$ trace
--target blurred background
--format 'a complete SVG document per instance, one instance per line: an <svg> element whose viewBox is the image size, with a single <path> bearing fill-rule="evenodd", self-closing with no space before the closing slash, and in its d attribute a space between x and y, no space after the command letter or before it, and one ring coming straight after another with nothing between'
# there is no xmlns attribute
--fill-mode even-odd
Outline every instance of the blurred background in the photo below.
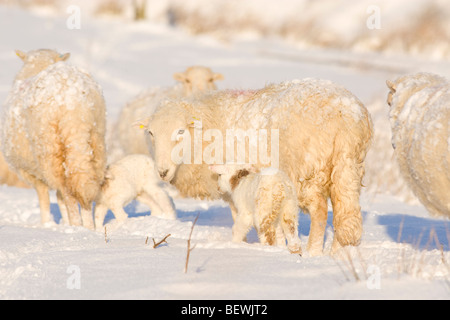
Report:
<svg viewBox="0 0 450 320"><path fill-rule="evenodd" d="M82 9L82 13L95 18L108 18L126 21L147 21L183 29L192 34L209 34L223 41L230 41L238 37L276 37L304 47L311 46L325 48L347 49L358 51L369 51L423 55L433 59L450 58L450 3L446 0L358 0L213 0L80 0L76 1L64 0L0 0L0 5L30 9L43 13L55 13L64 14L69 5L77 5ZM377 13L381 20L376 24ZM368 27L361 28L362 24Z"/></svg>

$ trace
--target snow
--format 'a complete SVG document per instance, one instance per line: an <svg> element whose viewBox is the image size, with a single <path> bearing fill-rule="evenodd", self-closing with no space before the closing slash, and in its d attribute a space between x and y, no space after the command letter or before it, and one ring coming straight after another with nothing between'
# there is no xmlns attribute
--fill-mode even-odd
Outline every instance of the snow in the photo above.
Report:
<svg viewBox="0 0 450 320"><path fill-rule="evenodd" d="M398 53L390 55L371 52L340 51L334 48L298 47L276 38L238 38L225 44L208 35L192 36L181 30L164 25L162 21L135 23L119 20L96 20L83 16L81 30L68 30L64 14L23 11L17 8L0 6L0 101L5 101L22 62L14 54L15 48L24 51L46 48L72 53L68 63L88 70L103 88L108 110L108 123L112 126L125 103L150 86L173 86L172 74L195 64L205 65L226 76L219 88L239 91L257 89L268 84L307 78L323 78L339 83L355 94L370 109L378 139L368 157L368 176L361 199L364 232L361 245L343 252L340 257L323 256L311 257L306 251L310 220L308 215L300 214L299 233L303 247L303 256L290 254L285 248L267 247L259 244L254 229L248 234L248 243L231 243L232 220L229 208L223 201L208 202L191 199L175 199L178 217L175 221L161 219L151 216L148 208L135 201L126 207L129 218L123 225L117 225L111 213L106 216L106 232L94 232L81 228L62 225L55 195L51 196L51 208L56 224L41 227L37 196L33 190L0 186L0 299L450 299L450 228L448 220L433 218L417 200L409 201L409 194L398 177L391 151L385 80L420 69L450 77L450 63L444 59L430 59ZM191 244L197 245L190 255L188 270L184 273L187 243L193 222L198 213L200 217L193 230ZM278 3L271 11L261 5L260 13L267 21L272 10L278 18L293 7L282 7ZM347 21L337 32L344 32L349 23L335 5L325 10L335 13L330 21ZM325 251L330 249L333 236L331 206L326 230ZM168 235L167 242L154 249L152 239L158 241ZM377 178L382 181L377 189L369 183ZM391 193L390 184L395 185L397 192ZM393 1L382 1L384 7ZM362 14L355 8L351 14ZM315 12L321 9L316 3Z"/></svg>

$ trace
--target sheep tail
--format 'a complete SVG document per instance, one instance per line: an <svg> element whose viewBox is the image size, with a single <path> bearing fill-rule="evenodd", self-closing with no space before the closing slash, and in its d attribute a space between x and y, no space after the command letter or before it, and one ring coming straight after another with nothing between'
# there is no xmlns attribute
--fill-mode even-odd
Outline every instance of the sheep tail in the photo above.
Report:
<svg viewBox="0 0 450 320"><path fill-rule="evenodd" d="M104 137L95 125L90 125L83 123L77 127L75 133L75 128L66 127L62 130L63 150L62 154L64 158L63 164L65 179L65 188L70 195L74 197L81 206L85 209L91 208L92 202L95 201L104 183L106 166L105 145Z"/></svg>

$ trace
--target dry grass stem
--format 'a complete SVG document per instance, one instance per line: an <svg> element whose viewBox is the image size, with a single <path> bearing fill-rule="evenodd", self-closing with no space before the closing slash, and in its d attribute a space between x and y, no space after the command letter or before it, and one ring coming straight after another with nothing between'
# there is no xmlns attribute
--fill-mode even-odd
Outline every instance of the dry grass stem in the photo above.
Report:
<svg viewBox="0 0 450 320"><path fill-rule="evenodd" d="M152 238L153 242L153 248L157 248L160 245L165 242L166 243L167 243L166 239L170 236L172 235L170 234L169 234L165 236L161 241L157 242L156 243L154 238Z"/></svg>
<svg viewBox="0 0 450 320"><path fill-rule="evenodd" d="M189 260L190 254L191 251L194 250L196 245L195 244L192 248L191 245L191 239L194 227L199 217L200 213L198 213L192 225L189 237L187 241L187 253L185 266L184 271L184 273L187 273Z"/></svg>

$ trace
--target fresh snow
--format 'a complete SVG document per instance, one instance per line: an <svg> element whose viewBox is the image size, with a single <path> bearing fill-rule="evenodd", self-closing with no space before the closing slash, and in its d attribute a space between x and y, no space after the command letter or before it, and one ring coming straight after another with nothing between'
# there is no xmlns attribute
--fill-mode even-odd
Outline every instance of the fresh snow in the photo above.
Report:
<svg viewBox="0 0 450 320"><path fill-rule="evenodd" d="M178 217L175 221L159 219L151 215L148 208L135 201L125 208L130 218L122 225L117 225L111 212L106 216L106 232L94 232L81 228L62 225L54 193L51 210L57 224L41 226L37 197L34 190L0 186L0 299L432 299L450 299L450 224L448 220L430 216L423 206L411 197L399 178L391 182L392 177L397 177L395 161L391 156L386 81L405 73L420 71L434 72L446 77L450 77L450 64L445 60L429 60L419 57L293 47L275 38L241 39L224 44L210 36L192 36L163 24L124 22L120 20L93 20L83 17L81 30L68 30L65 16L24 11L17 8L0 6L0 101L5 101L12 87L12 82L22 63L14 54L15 48L24 51L45 48L72 53L68 63L88 70L103 88L108 110L109 133L125 103L151 86L170 86L174 84L172 74L195 64L205 65L225 75L225 80L217 85L222 89L240 90L256 89L268 84L307 78L323 78L339 83L354 93L369 109L373 118L378 139L368 157L368 175L361 199L364 232L361 246L343 251L339 257L324 256L310 257L306 251L309 229L309 216L300 214L299 233L303 247L304 256L289 254L286 249L259 245L254 229L248 234L248 243L231 243L232 218L228 207L223 201L201 201L193 199L175 199ZM330 205L324 251L330 250L333 234L331 209ZM199 218L193 229L191 244L196 246L190 254L188 270L184 273L189 235L194 221L199 213ZM158 241L168 235L167 242L154 249L152 239ZM383 183L398 185L397 191L394 195ZM369 182L379 180L380 188L374 188Z"/></svg>

